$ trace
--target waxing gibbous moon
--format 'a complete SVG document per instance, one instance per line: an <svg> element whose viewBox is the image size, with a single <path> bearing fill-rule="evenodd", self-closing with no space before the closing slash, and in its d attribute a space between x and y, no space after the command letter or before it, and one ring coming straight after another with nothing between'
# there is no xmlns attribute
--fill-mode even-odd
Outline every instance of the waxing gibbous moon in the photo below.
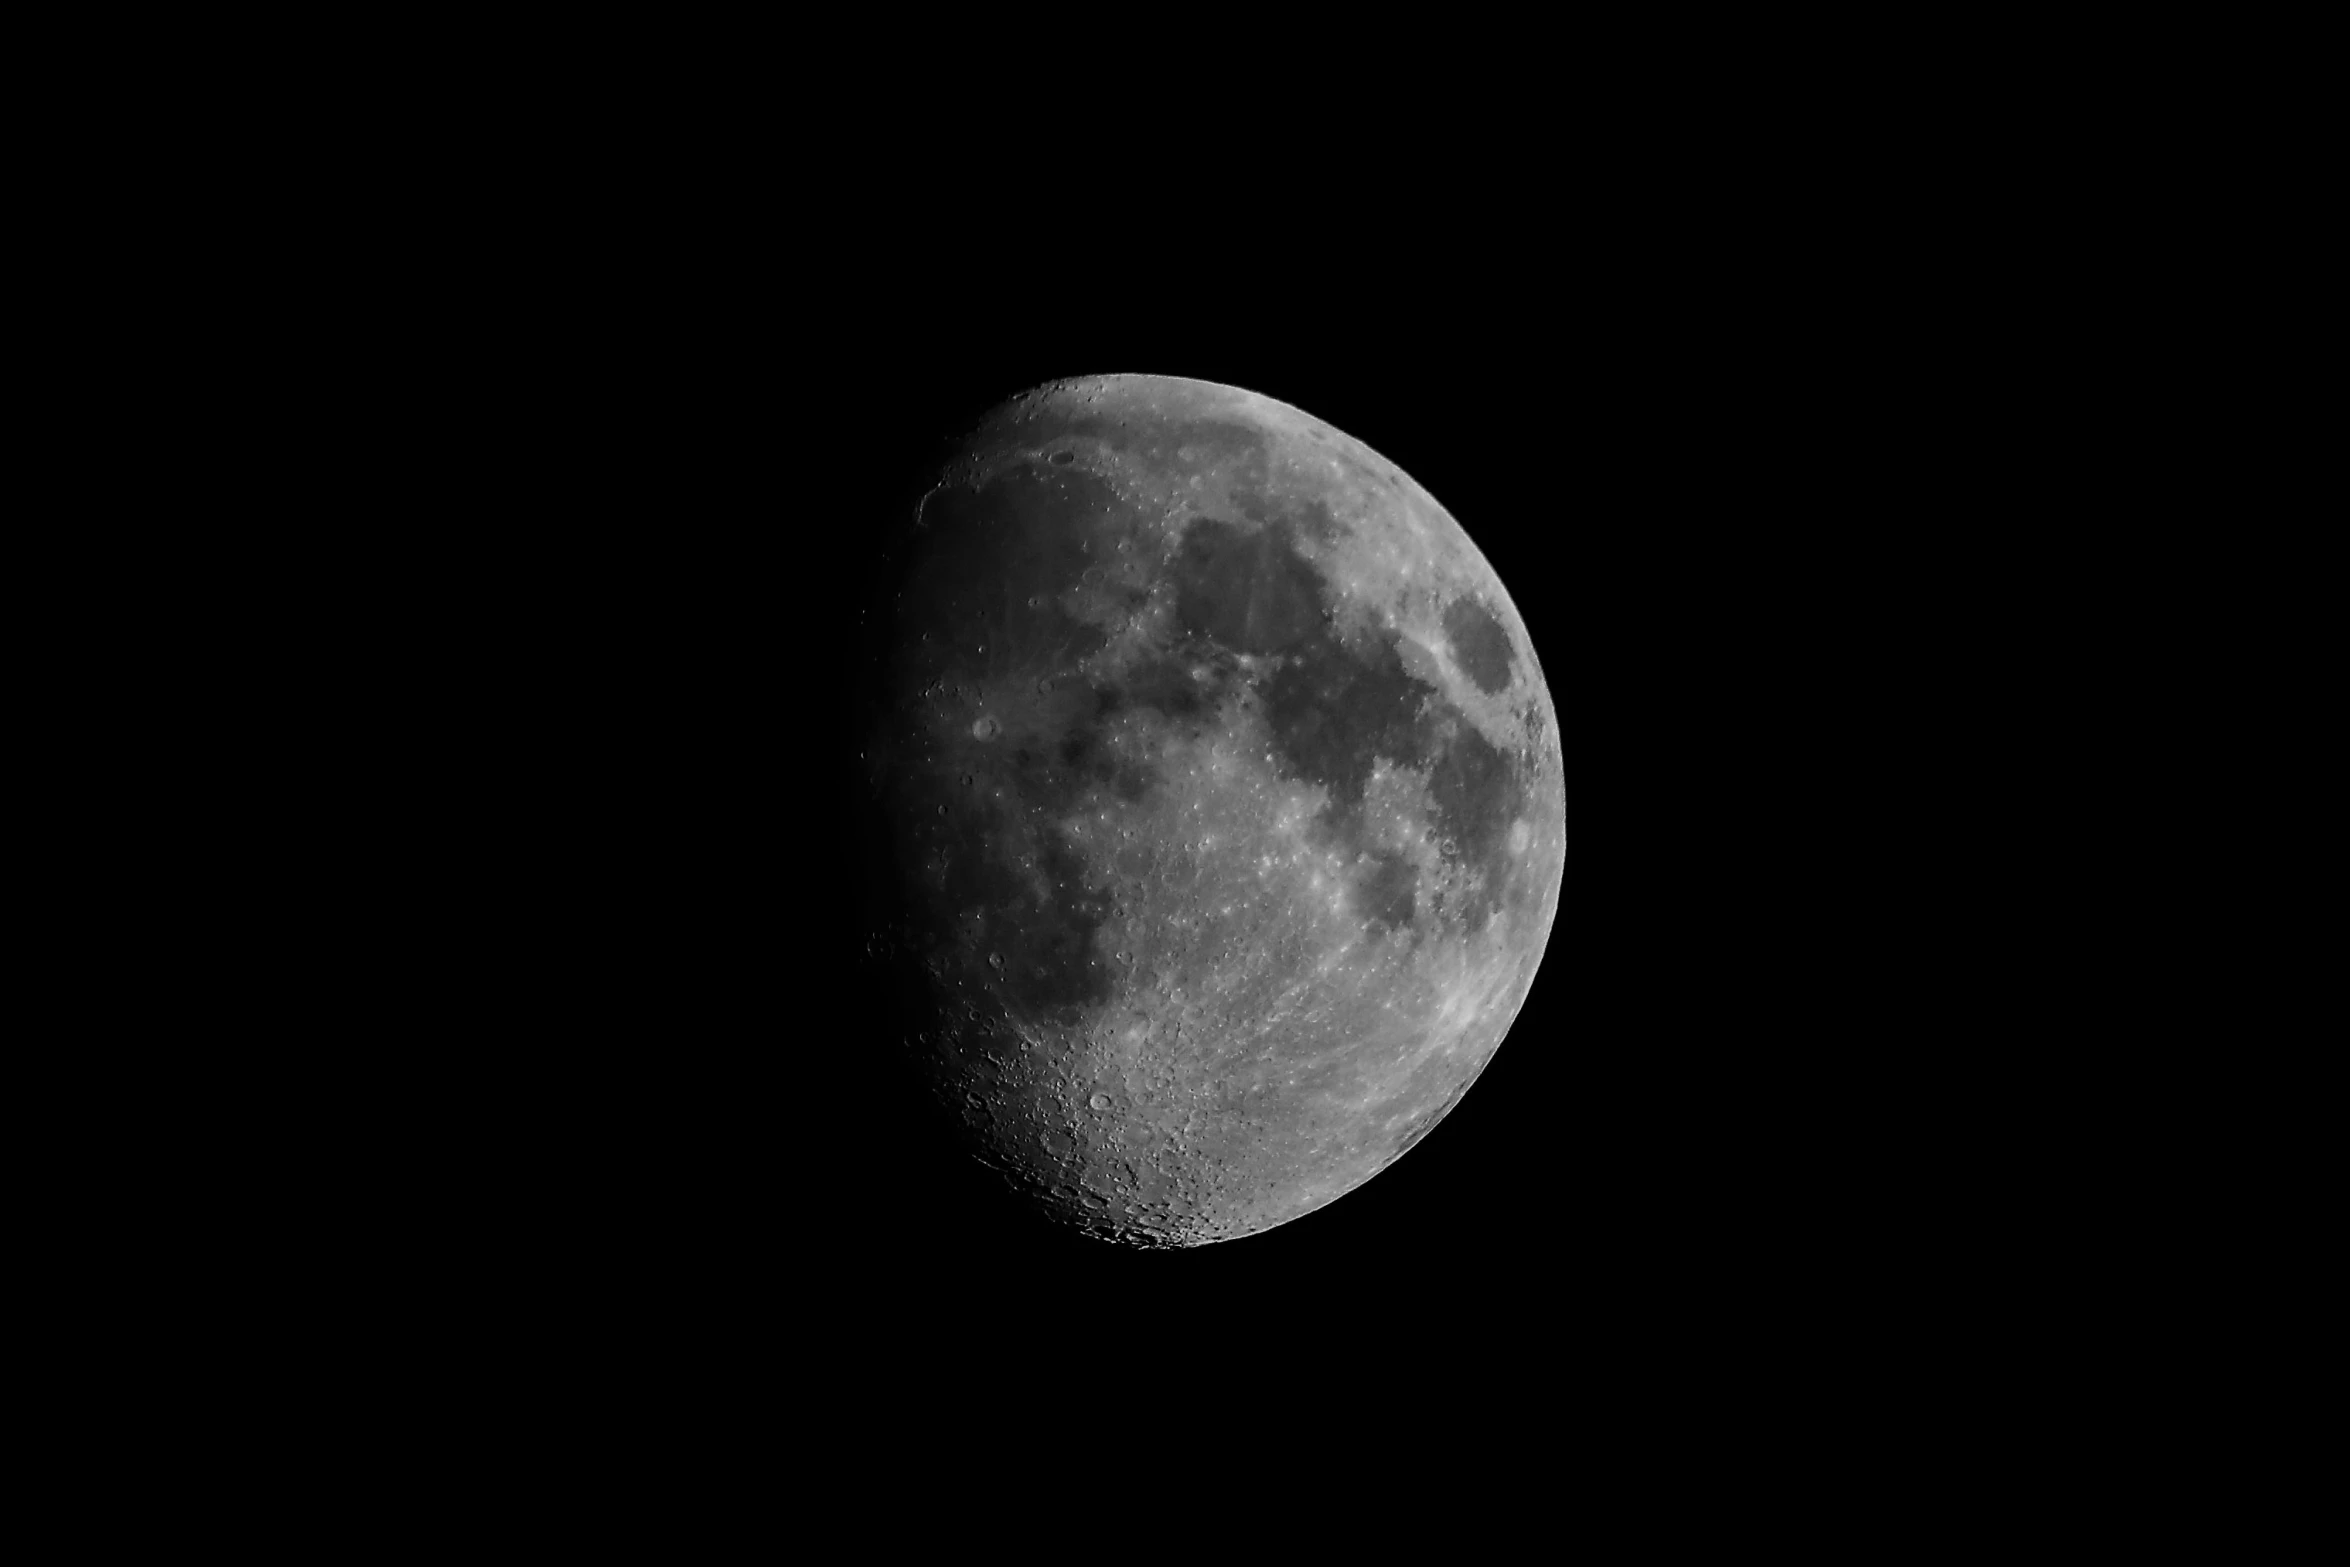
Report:
<svg viewBox="0 0 2350 1567"><path fill-rule="evenodd" d="M1520 615L1470 536L1431 495L1375 452L1290 405L1228 386L1158 376L1112 376L1055 383L1012 399L981 421L897 531L864 757L893 844L887 914L876 934L911 978L916 1065L979 1154L1046 1214L1112 1242L1181 1247L1246 1236L1312 1211L1370 1179L1448 1113L1500 1045L1528 993L1556 913L1565 849L1558 717Z"/></svg>

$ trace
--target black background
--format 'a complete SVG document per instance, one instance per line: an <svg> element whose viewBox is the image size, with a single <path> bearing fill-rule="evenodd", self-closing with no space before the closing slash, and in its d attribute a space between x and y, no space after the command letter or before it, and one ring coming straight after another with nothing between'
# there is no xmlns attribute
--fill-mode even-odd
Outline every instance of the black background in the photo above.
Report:
<svg viewBox="0 0 2350 1567"><path fill-rule="evenodd" d="M1802 687L1817 641L1800 582L1828 532L1816 522L1854 471L1819 461L1819 427L1853 406L1761 311L1694 292L1666 255L1566 260L1522 235L1458 256L1242 279L1198 256L1193 276L1137 289L1104 257L984 286L931 251L823 258L796 275L667 266L618 309L607 292L523 276L452 313L386 323L403 363L449 359L438 394L399 410L384 579L413 590L383 660L400 800L384 873L411 903L383 1068L419 1115L386 1184L447 1288L547 1330L659 1335L687 1357L780 1353L809 1374L944 1376L1007 1359L1052 1376L1097 1357L1220 1355L1376 1367L1386 1357L1564 1391L1763 1330L1782 1296L1807 1302L1882 1223L1853 1143L1900 1140L1897 1116L1857 1130L1837 1113L1872 1066L1847 1043L1868 1005L1849 940L1815 935L1822 893L1804 822L1842 782L1794 761L1820 731ZM870 828L857 801L857 604L875 586L875 539L921 488L948 441L1001 399L1051 378L1122 371L1209 378L1289 401L1396 461L1458 517L1513 594L1559 709L1566 761L1569 848L1557 922L1526 1007L1475 1088L1407 1157L1349 1196L1269 1233L1188 1253L1132 1255L1047 1228L961 1153L894 1069L900 1021L861 960Z"/></svg>
<svg viewBox="0 0 2350 1567"><path fill-rule="evenodd" d="M1520 123L1391 92L1304 136L1262 135L1252 104L1289 88L1249 66L1155 103L1104 80L973 73L1001 101L880 168L861 159L919 89L663 147L627 73L581 80L620 128L596 147L497 77L529 132L509 148L457 131L439 161L410 154L443 112L428 86L375 120L391 180L327 142L316 174L225 211L208 166L190 214L132 248L170 317L152 355L76 354L183 437L151 449L126 427L83 477L154 476L163 494L83 531L186 606L152 660L190 721L135 779L206 857L156 923L216 941L185 986L125 953L94 994L160 997L173 1133L140 1199L184 1219L185 1263L128 1296L145 1317L233 1315L339 1420L411 1408L429 1460L479 1442L491 1487L554 1426L615 1447L706 1441L796 1528L808 1448L896 1487L874 1523L937 1506L935 1480L998 1453L1027 1473L957 1523L1035 1520L1082 1488L1158 1525L1172 1496L1217 1533L1286 1485L1319 1454L1346 1464L1349 1512L1461 1518L1518 1477L1561 1529L1578 1527L1616 1462L1651 1482L1639 1522L1752 1517L1713 1476L1786 1473L1839 1512L1882 1471L1936 1467L1906 1437L1977 1410L1991 1437L1950 1472L1996 1490L2038 1429L2070 1477L2098 1389L2057 1362L2112 1361L2138 1301L2066 1306L2063 1281L2143 1205L2144 1165L2106 1155L2142 1041L2095 982L2050 1002L2106 918L2083 842L2111 829L2110 801L2065 776L2063 733L2106 712L2138 649L2071 605L2115 595L2145 522L2093 441L2108 363L2157 365L2178 343L2128 292L2144 255L2064 246L2064 217L2011 219L2004 172L1957 181L1837 104L1692 120L1672 94L1586 97L1615 62L1506 39L1542 84L1463 77ZM1401 1163L1312 1216L1198 1253L1129 1255L1045 1229L959 1154L892 1070L899 1019L860 961L871 830L857 807L856 617L879 529L912 499L944 442L1000 399L1048 379L1127 370L1228 381L1295 404L1396 461L1456 515L1510 589L1558 703L1570 844L1557 922L1533 994L1481 1080ZM710 107L757 122L833 63L792 51ZM2048 674L2034 618L2078 625L2095 658ZM252 1407L232 1340L190 1345L225 1381L216 1414ZM2087 211L2076 157L2037 177L2047 214ZM1965 106L1938 115L1955 166L1986 122ZM91 896L139 905L149 889L92 868ZM1790 149L1770 122L1812 112L1816 144Z"/></svg>
<svg viewBox="0 0 2350 1567"><path fill-rule="evenodd" d="M1371 107L1397 146L1257 137L1249 116L1159 110L1199 140L1182 154L1145 147L1118 88L1055 83L1042 110L1015 76L1002 107L878 170L856 155L898 103L670 154L633 128L590 151L549 118L514 157L454 137L445 166L406 171L416 112L382 116L402 189L323 169L341 218L268 194L285 242L223 244L224 288L189 266L175 310L201 329L136 396L229 416L168 459L125 441L104 467L156 471L175 556L208 568L190 648L236 644L236 679L180 668L198 724L249 723L156 762L159 781L210 768L254 831L190 822L221 868L185 891L199 928L234 894L266 900L280 922L225 969L254 993L163 1042L242 1116L195 1103L186 1205L199 1249L241 1229L286 1276L254 1320L419 1389L449 1427L506 1391L516 1407L626 1416L640 1387L733 1407L644 1425L732 1432L763 1484L779 1448L874 1431L907 1500L976 1448L1030 1461L1045 1486L1001 1492L1033 1518L1079 1484L1146 1507L1170 1494L1220 1507L1276 1488L1302 1453L1337 1452L1376 1519L1487 1486L1497 1446L1531 1454L1539 1497L1589 1482L1591 1452L1647 1458L1673 1516L1705 1505L1679 1478L1694 1447L1762 1465L1824 1400L1866 1451L1964 1381L2015 1386L2001 1348L2046 1322L2048 1263L2081 1253L2124 1204L2130 1168L2053 1200L2034 1143L2079 1145L2114 1108L2063 1090L2068 1039L2117 1032L2089 996L2052 1011L2027 992L2068 966L2098 872L2068 853L2103 803L2054 788L2059 727L2103 698L2078 674L2032 722L2001 709L2032 677L2031 612L2076 590L2054 545L2113 506L2096 474L2051 491L2037 470L2094 412L2100 343L2067 328L2136 264L2055 266L2039 233L1986 222L1866 122L1822 113L1818 150L1791 154L1736 121L1685 131L1669 94L1620 114L1557 82L1507 95L1531 124L1443 127L1440 104ZM1559 706L1570 841L1556 928L1525 1009L1478 1084L1407 1157L1355 1193L1276 1231L1192 1253L1128 1255L1043 1228L957 1153L891 1070L898 1019L860 962L870 829L856 805L856 614L878 529L912 499L944 442L1000 399L1050 378L1127 371L1206 377L1289 401L1396 461L1455 514L1509 587ZM223 1145L253 1179L223 1202L201 1180ZM226 1244L206 1263L241 1309L250 1272ZM292 1048L240 1051L250 1005ZM1458 1420L1414 1420L1428 1391L1457 1395ZM738 101L754 116L821 61ZM1805 1479L1849 1488L1841 1456Z"/></svg>

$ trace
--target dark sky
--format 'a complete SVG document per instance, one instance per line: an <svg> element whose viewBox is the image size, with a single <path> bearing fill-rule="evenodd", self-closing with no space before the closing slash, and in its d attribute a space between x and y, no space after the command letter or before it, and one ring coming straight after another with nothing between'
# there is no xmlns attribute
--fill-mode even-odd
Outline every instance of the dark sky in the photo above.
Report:
<svg viewBox="0 0 2350 1567"><path fill-rule="evenodd" d="M556 1293L612 1289L727 1338L812 1313L847 1341L922 1364L1011 1353L1053 1358L1181 1344L1200 1322L1277 1341L1399 1335L1426 1352L1557 1369L1627 1322L1695 1312L1789 1265L1757 1162L1809 1073L1777 1055L1804 1025L1768 1003L1789 871L1749 871L1784 748L1738 686L1766 464L1758 353L1726 346L1670 286L1517 251L1492 264L1397 264L1378 276L1282 277L1149 297L1059 274L1114 272L1115 259L1058 257L1010 285L979 287L941 256L770 279L676 270L630 311L557 310L501 328L503 347L425 427L449 458L419 490L429 538L445 539L450 627L434 667L468 740L464 842L481 846L447 918L476 936L501 1004L457 1013L443 1049L464 1090L450 1196L499 1268ZM1052 1232L1014 1207L927 1122L878 1063L893 1046L887 999L858 993L858 828L843 791L855 750L854 606L872 568L871 539L948 440L996 401L1046 379L1125 370L1222 380L1295 404L1395 460L1460 519L1516 599L1559 707L1567 760L1569 855L1557 926L1531 998L1490 1068L1446 1121L1370 1185L1279 1231L1182 1255L1128 1255ZM1237 265L1207 248L1202 274Z"/></svg>

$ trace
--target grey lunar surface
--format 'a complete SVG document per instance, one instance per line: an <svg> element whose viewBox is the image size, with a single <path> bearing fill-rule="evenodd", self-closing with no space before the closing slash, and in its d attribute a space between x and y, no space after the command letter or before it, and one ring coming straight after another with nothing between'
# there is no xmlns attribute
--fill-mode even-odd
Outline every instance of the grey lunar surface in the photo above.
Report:
<svg viewBox="0 0 2350 1567"><path fill-rule="evenodd" d="M1374 452L1293 407L1230 386L1118 375L1056 384L1016 398L985 419L908 520L865 761L893 834L897 913L885 933L921 986L913 1044L923 1073L987 1160L1052 1216L1123 1244L1179 1247L1245 1236L1307 1213L1368 1180L1434 1125L1473 1083L1516 1017L1544 952L1562 883L1564 807L1556 713L1516 607L1470 538L1434 498Z"/></svg>

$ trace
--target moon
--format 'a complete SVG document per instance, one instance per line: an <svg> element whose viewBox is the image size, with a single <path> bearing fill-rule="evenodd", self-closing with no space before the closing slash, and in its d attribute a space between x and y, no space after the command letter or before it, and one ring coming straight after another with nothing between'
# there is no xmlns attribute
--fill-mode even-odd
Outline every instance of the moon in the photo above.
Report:
<svg viewBox="0 0 2350 1567"><path fill-rule="evenodd" d="M1492 1058L1527 996L1553 925L1565 859L1564 800L1557 714L1517 607L1467 533L1427 491L1362 443L1269 396L1196 380L1122 374L1055 383L1012 398L971 431L892 538L863 761L895 867L875 936L908 973L913 1063L979 1155L1049 1217L1120 1245L1181 1248L1253 1235L1313 1211L1369 1180L1441 1121Z"/></svg>

